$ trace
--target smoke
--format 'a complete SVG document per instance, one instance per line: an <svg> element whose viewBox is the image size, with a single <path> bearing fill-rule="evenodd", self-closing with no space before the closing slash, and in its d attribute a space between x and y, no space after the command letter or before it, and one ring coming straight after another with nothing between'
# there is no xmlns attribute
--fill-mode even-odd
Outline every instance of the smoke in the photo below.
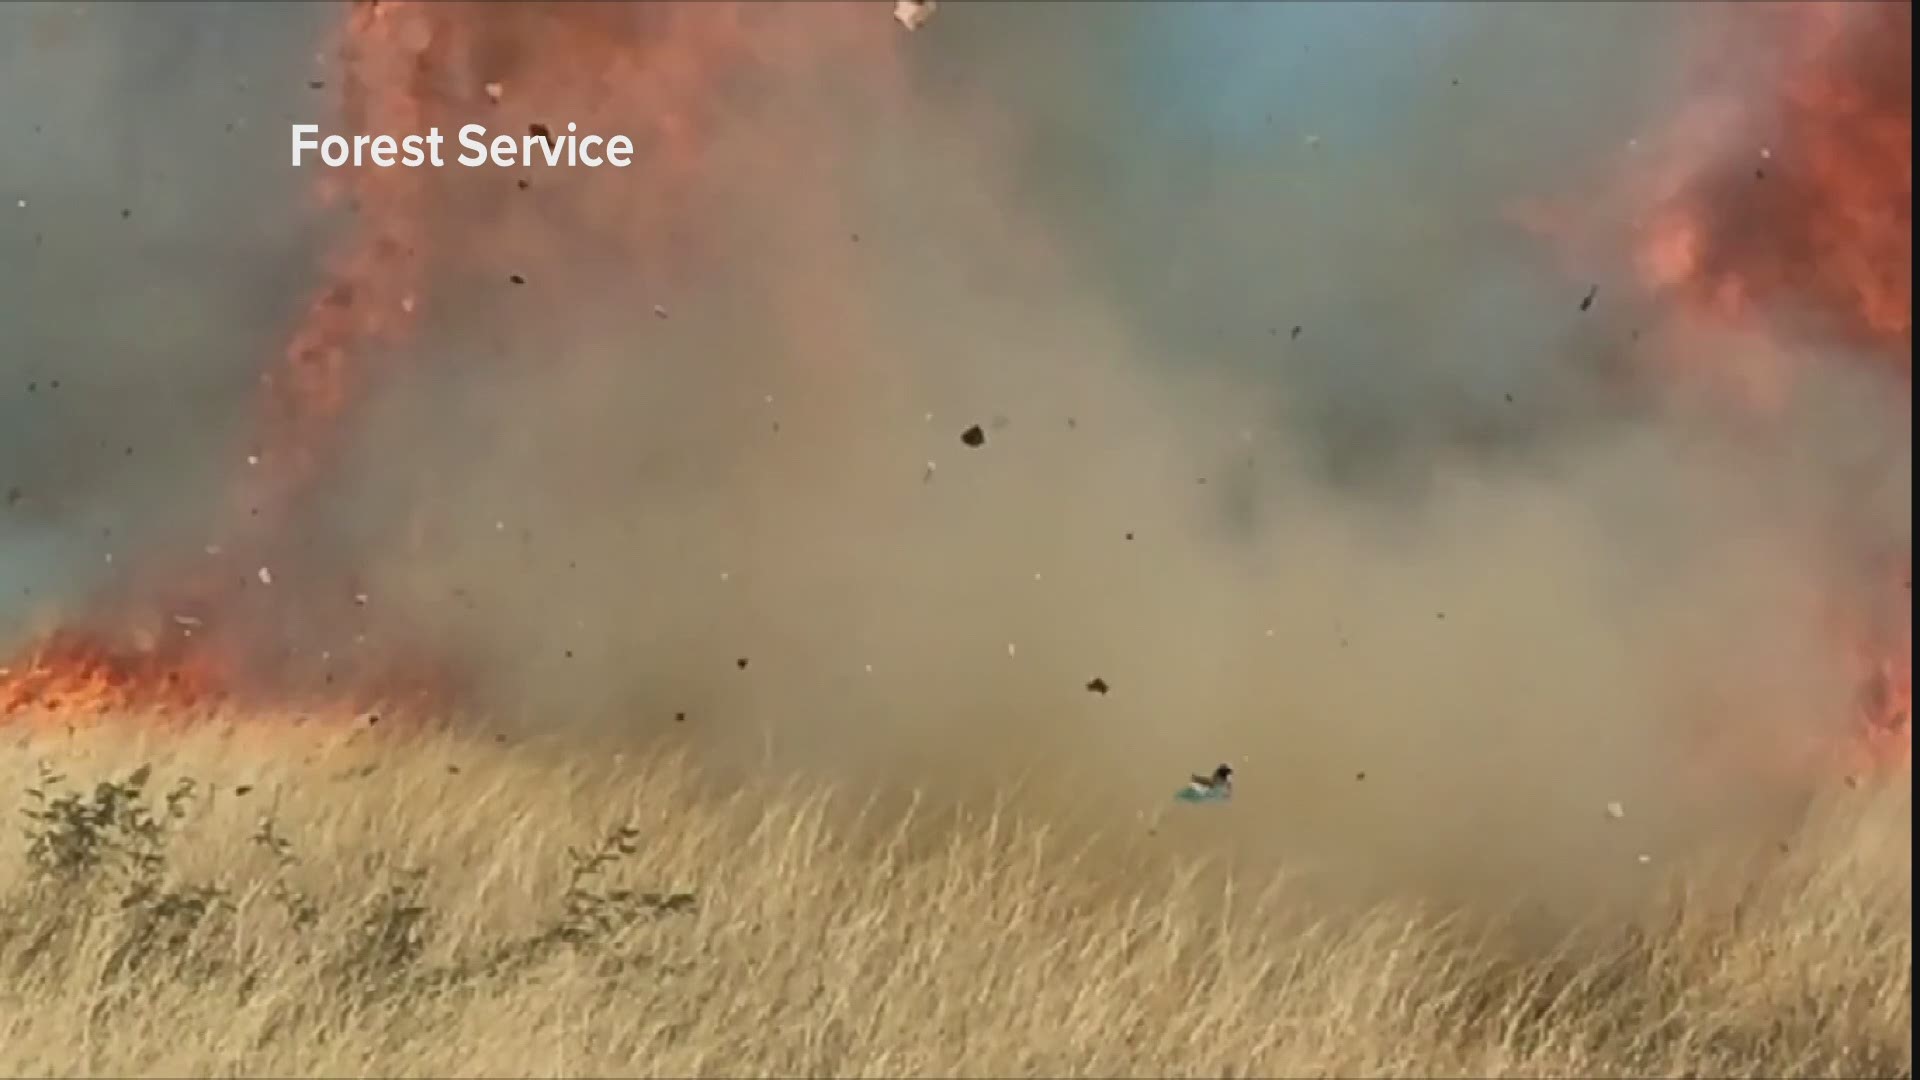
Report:
<svg viewBox="0 0 1920 1080"><path fill-rule="evenodd" d="M8 385L0 389L5 482L27 491L0 534L0 586L85 606L105 581L103 528L124 560L157 548L196 555L244 463L259 388L338 236L416 215L431 272L406 342L364 342L341 431L267 548L275 582L224 613L308 666L422 647L455 666L473 719L576 738L687 738L718 768L762 763L960 794L1024 779L1034 809L1111 824L1158 813L1188 770L1232 760L1242 789L1228 813L1167 827L1254 860L1293 859L1445 885L1581 895L1629 876L1636 855L1768 822L1781 805L1723 745L1759 761L1833 727L1854 689L1806 610L1812 566L1844 560L1808 522L1833 512L1836 470L1879 469L1857 531L1907 545L1906 430L1873 371L1835 366L1766 439L1621 372L1659 298L1636 286L1626 240L1573 273L1512 215L1526 200L1580 189L1679 92L1687 8L1662 6L954 5L908 37L875 5L386 7L399 53L340 72L308 63L340 11L289 7L236 18L193 7L8 8L0 134L44 148L5 159L0 186L31 198L4 228ZM363 188L345 216L317 218L284 156L287 121L341 122L309 77L375 102L405 93L425 122L636 132L644 161L620 173L445 169L399 205ZM355 294L355 310L408 304L376 287ZM351 624L311 613L359 593ZM1721 333L1694 345L1732 354L1751 344Z"/></svg>
<svg viewBox="0 0 1920 1080"><path fill-rule="evenodd" d="M218 15L213 5L136 10L64 4L20 5L0 14L0 136L8 150L0 167L0 325L6 334L0 393L0 614L0 640L10 645L28 623L77 614L90 596L155 547L204 543L197 522L211 512L235 466L256 372L277 349L311 271L312 223L299 211L305 193L279 157L285 110L309 92L301 75L317 13Z"/></svg>

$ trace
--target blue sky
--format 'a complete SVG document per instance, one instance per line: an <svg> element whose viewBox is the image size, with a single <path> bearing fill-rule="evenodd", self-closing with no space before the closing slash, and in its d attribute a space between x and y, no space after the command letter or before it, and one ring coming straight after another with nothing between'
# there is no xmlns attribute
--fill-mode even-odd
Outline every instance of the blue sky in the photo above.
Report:
<svg viewBox="0 0 1920 1080"><path fill-rule="evenodd" d="M1474 9L1440 4L1308 3L1203 3L1143 5L1137 51L1128 58L1134 95L1129 106L1162 130L1252 139L1269 137L1273 128L1310 132L1336 118L1344 140L1359 141L1388 130L1402 112L1406 96L1434 78L1429 69L1478 17Z"/></svg>

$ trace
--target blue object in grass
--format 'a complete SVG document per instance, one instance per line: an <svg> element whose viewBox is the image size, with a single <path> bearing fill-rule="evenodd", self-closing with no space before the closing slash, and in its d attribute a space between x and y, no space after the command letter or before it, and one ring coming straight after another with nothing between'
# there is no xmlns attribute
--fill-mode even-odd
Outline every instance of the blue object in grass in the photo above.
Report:
<svg viewBox="0 0 1920 1080"><path fill-rule="evenodd" d="M1233 769L1228 764L1221 764L1209 775L1193 774L1187 786L1175 794L1176 800L1188 802L1204 802L1225 801L1231 798Z"/></svg>

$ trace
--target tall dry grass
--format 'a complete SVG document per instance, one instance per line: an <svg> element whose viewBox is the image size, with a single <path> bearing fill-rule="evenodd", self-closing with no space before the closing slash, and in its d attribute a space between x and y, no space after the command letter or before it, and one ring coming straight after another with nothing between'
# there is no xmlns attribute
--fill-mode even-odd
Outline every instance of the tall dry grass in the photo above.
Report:
<svg viewBox="0 0 1920 1080"><path fill-rule="evenodd" d="M1911 1076L1910 787L1839 790L1766 865L1678 871L1666 902L1547 941L1505 932L1497 920L1392 903L1351 910L1320 906L1290 886L1233 882L1142 842L1080 843L1009 815L868 807L768 780L716 792L669 755L642 761L440 736L206 728L174 736L118 725L74 733L19 733L0 754L0 782L26 811L0 862L0 1068L5 1074L184 1075L1474 1075Z"/></svg>

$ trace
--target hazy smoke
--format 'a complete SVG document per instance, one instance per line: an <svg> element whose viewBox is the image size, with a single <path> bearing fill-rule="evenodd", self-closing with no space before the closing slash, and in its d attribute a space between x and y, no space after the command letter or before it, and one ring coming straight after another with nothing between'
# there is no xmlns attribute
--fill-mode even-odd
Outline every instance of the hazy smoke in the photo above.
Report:
<svg viewBox="0 0 1920 1080"><path fill-rule="evenodd" d="M1851 687L1803 606L1841 552L1810 524L1864 460L1878 479L1843 505L1877 544L1908 545L1909 431L1871 369L1839 373L1764 439L1618 376L1648 306L1620 249L1575 276L1511 219L1515 202L1574 191L1673 99L1685 6L952 5L910 37L878 6L488 8L487 18L435 4L427 117L516 131L530 121L645 133L646 168L595 175L450 169L431 180L435 278L405 355L372 367L344 451L282 537L270 631L307 657L428 639L465 666L481 711L522 728L686 734L715 755L961 790L1018 776L1050 778L1053 810L1157 812L1188 769L1235 761L1243 794L1208 832L1257 857L1285 854L1499 883L1584 888L1646 851L1750 811L1752 785L1716 774L1695 729L1733 726L1756 755L1844 715ZM0 519L0 611L32 613L25 589L82 607L116 560L216 541L196 533L240 471L256 376L276 359L337 221L317 219L284 156L288 120L339 123L331 68L310 62L337 10L59 6L0 10L0 102L0 177L0 325L10 337L0 395L0 481L25 493ZM365 589L366 641L307 632L286 606Z"/></svg>

